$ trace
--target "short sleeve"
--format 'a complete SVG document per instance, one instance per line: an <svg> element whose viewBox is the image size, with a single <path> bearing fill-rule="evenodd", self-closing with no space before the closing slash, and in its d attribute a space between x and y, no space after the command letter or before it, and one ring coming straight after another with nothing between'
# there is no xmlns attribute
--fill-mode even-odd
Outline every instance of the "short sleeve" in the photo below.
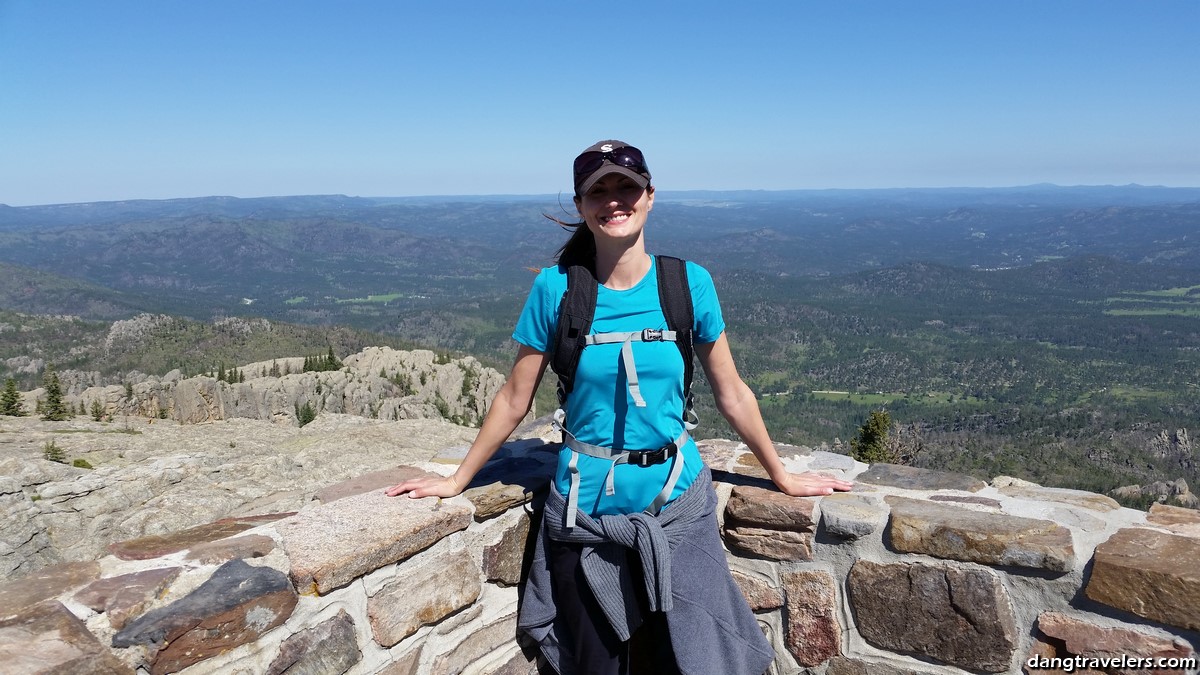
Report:
<svg viewBox="0 0 1200 675"><path fill-rule="evenodd" d="M557 316L562 293L565 289L565 281L558 283L558 276L562 276L556 268L544 268L536 277L511 337L517 342L542 352L548 352L557 324Z"/></svg>
<svg viewBox="0 0 1200 675"><path fill-rule="evenodd" d="M710 273L701 266L689 261L687 267L689 285L693 300L695 342L703 344L715 342L726 328L716 290Z"/></svg>

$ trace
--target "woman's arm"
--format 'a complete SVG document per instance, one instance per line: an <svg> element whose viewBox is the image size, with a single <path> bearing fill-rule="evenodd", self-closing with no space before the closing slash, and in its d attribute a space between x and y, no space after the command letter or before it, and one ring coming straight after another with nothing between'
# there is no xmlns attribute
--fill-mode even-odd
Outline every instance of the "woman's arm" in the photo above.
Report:
<svg viewBox="0 0 1200 675"><path fill-rule="evenodd" d="M718 410L727 420L766 470L771 479L784 493L794 496L813 496L830 494L836 490L849 490L853 486L851 482L811 472L795 474L786 471L769 436L754 394L739 376L724 331L715 342L694 345L711 386Z"/></svg>
<svg viewBox="0 0 1200 675"><path fill-rule="evenodd" d="M481 428L464 459L451 477L431 477L406 481L388 488L385 493L389 496L407 495L413 498L429 496L452 497L462 492L477 473L512 433L530 409L538 386L549 360L547 354L523 345L519 349L510 375L493 400Z"/></svg>

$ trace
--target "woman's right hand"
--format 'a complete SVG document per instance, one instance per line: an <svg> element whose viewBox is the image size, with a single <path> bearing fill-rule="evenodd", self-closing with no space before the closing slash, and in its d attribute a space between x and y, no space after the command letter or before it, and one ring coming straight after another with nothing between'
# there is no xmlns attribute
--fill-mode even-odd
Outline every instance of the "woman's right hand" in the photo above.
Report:
<svg viewBox="0 0 1200 675"><path fill-rule="evenodd" d="M420 498L430 496L445 498L453 497L461 493L462 489L453 475L446 477L432 476L409 480L390 487L385 491L386 495L391 497L406 495L410 498Z"/></svg>

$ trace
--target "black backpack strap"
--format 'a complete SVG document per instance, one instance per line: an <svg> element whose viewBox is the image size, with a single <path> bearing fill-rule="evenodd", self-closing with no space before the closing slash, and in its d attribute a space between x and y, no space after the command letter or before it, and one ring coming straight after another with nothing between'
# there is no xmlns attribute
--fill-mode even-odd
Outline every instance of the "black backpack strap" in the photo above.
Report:
<svg viewBox="0 0 1200 675"><path fill-rule="evenodd" d="M572 265L567 268L567 289L561 300L550 368L559 376L559 387L560 405L565 404L565 397L573 388L574 377L584 345L584 339L590 331L594 316L598 289L594 273L584 265Z"/></svg>
<svg viewBox="0 0 1200 675"><path fill-rule="evenodd" d="M693 343L694 309L687 274L685 261L674 257L658 255L656 259L657 277L661 307L669 328L677 333L676 345L681 353L684 365L684 386L685 404L690 407L691 387L693 376L693 360L694 350Z"/></svg>

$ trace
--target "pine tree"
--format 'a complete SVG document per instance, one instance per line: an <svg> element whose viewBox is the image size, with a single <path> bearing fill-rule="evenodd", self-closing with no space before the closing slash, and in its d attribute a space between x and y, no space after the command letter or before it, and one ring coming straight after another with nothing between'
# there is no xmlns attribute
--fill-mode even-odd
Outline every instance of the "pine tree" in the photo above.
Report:
<svg viewBox="0 0 1200 675"><path fill-rule="evenodd" d="M888 436L892 421L889 413L883 410L871 411L869 417L860 428L857 437L851 440L852 456L857 461L868 463L893 463L894 459L888 448Z"/></svg>
<svg viewBox="0 0 1200 675"><path fill-rule="evenodd" d="M0 394L0 415L15 416L23 416L26 414L23 408L22 399L17 389L16 380L10 377L6 379L5 386L2 394Z"/></svg>
<svg viewBox="0 0 1200 675"><path fill-rule="evenodd" d="M41 419L49 421L64 421L73 416L73 412L64 400L61 383L56 373L48 367L44 379L44 385L46 396Z"/></svg>
<svg viewBox="0 0 1200 675"><path fill-rule="evenodd" d="M94 399L91 406L91 415L93 420L98 422L103 420L104 412L104 408L98 399Z"/></svg>
<svg viewBox="0 0 1200 675"><path fill-rule="evenodd" d="M327 357L327 370L338 370L342 368L342 363L337 359L331 346L329 346Z"/></svg>

